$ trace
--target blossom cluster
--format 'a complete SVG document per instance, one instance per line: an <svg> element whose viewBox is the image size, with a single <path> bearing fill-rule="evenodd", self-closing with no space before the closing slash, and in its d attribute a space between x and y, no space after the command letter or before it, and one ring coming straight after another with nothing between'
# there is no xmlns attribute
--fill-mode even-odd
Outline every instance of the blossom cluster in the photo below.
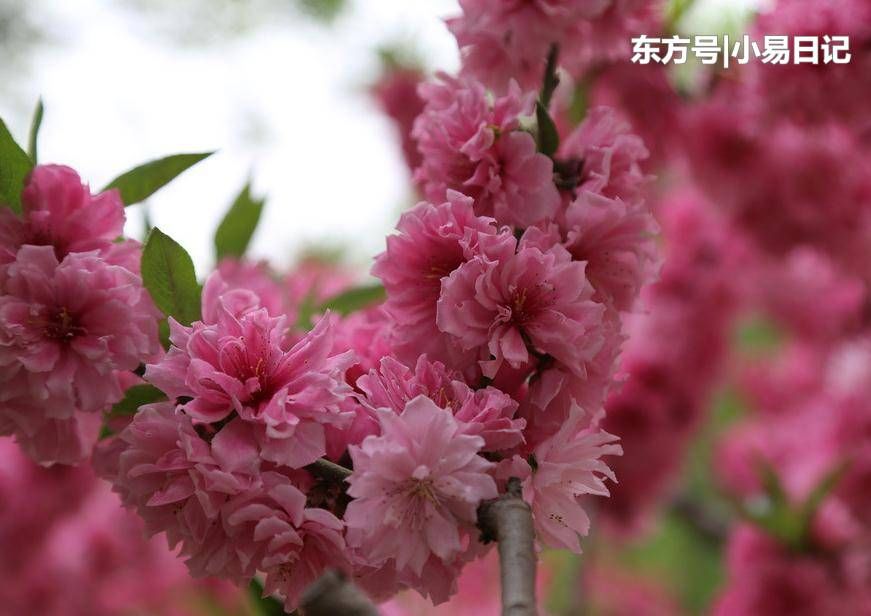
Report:
<svg viewBox="0 0 871 616"><path fill-rule="evenodd" d="M524 499L531 505L538 543L577 551L591 524L580 499L607 495L615 478L607 459L622 452L616 438L602 429L604 401L613 384L628 315L657 269L656 225L646 203L645 145L608 108L596 107L576 126L561 126L558 150L546 151L534 133L535 101L552 41L537 50L535 87L524 73L502 87L478 77L472 57L458 77L441 74L419 86L419 100L402 93L408 105L422 105L407 134L406 155L424 200L403 214L372 269L387 298L349 315L309 309L347 286L347 281L326 275L317 286L302 270L277 278L265 265L225 260L203 284L200 319L184 325L170 315L170 345L166 353L145 362L144 379L166 398L141 407L126 427L100 445L95 462L127 506L139 513L150 533L165 533L195 576L215 576L242 582L262 574L265 593L280 596L291 610L306 587L328 568L342 570L378 601L409 587L438 603L448 599L464 566L486 553L476 530L478 505L499 496L510 476L521 480ZM606 4L584 10L541 4L561 23L615 18ZM407 115L400 106L391 113L408 127Z"/></svg>
<svg viewBox="0 0 871 616"><path fill-rule="evenodd" d="M13 435L30 456L41 463L76 463L90 456L103 420L101 413L120 400L125 389L138 380L133 372L145 361L158 355L158 313L139 277L140 246L135 240L122 240L125 207L115 189L94 196L71 168L55 165L41 165L32 170L21 195L23 211L20 217L7 208L0 209L0 404L0 435Z"/></svg>

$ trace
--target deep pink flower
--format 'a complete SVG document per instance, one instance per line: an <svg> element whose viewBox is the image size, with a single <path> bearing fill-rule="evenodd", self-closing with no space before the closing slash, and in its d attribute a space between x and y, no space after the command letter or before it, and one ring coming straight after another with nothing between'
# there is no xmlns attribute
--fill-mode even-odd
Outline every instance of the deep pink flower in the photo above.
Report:
<svg viewBox="0 0 871 616"><path fill-rule="evenodd" d="M498 253L478 256L464 264L444 280L438 306L437 320L440 330L452 335L460 346L479 353L481 368L486 376L493 378L504 361L514 368L529 364L534 357L532 353L551 356L578 376L584 377L586 364L594 358L603 345L602 323L604 307L592 301L593 290L586 278L584 264L572 260L568 252L558 246L547 252L521 244L517 254L507 242Z"/></svg>
<svg viewBox="0 0 871 616"><path fill-rule="evenodd" d="M462 54L464 72L479 79L497 92L504 91L510 79L517 79L525 88L534 89L540 86L545 68L545 61L551 44L563 44L563 54L572 42L570 34L580 21L596 17L609 5L609 0L461 0L462 15L447 21L449 28L456 38Z"/></svg>
<svg viewBox="0 0 871 616"><path fill-rule="evenodd" d="M512 238L507 232L496 236L497 230L492 219L475 216L470 198L451 191L447 202L436 205L424 202L402 215L397 226L399 234L388 236L386 251L377 256L371 273L382 280L387 293L384 309L393 321L394 351L400 359L412 365L424 353L433 359L454 365L459 353L439 331L436 324L436 306L441 290L441 280L477 253L483 235L486 242Z"/></svg>
<svg viewBox="0 0 871 616"><path fill-rule="evenodd" d="M324 424L345 421L337 406L350 391L344 379L344 372L353 361L350 353L331 355L333 344L329 317L322 318L312 331L291 347L287 334L286 320L282 317L270 317L265 309L254 309L234 314L235 303L219 304L212 323L196 322L190 327L185 327L170 319L172 348L159 363L147 365L146 378L172 398L185 397L192 399L182 406L192 419L209 423L220 422L234 412L253 426L264 459L296 468L309 464L325 453Z"/></svg>
<svg viewBox="0 0 871 616"><path fill-rule="evenodd" d="M430 399L419 395L407 404L401 416L387 410L379 410L382 434L366 438L360 446L350 448L354 469L348 492L354 499L348 506L345 516L349 545L364 549L367 560L374 564L394 560L397 570L421 575L428 560L433 557L447 565L455 561L468 547L476 520L476 508L482 500L497 496L496 484L487 472L493 465L477 455L485 441L479 436L462 435L459 425L449 411L440 408Z"/></svg>
<svg viewBox="0 0 871 616"><path fill-rule="evenodd" d="M92 437L83 437L82 428L73 420L77 412L96 413L122 398L119 372L132 370L158 352L157 313L138 276L125 268L108 264L96 253L71 253L59 262L52 247L26 245L18 251L15 261L7 265L4 292L0 297L0 378L7 384L0 399L0 410L4 433L14 433L29 444L43 464L61 460L68 462L87 454ZM65 434L73 437L67 447L63 441Z"/></svg>
<svg viewBox="0 0 871 616"><path fill-rule="evenodd" d="M336 568L348 571L350 566L342 533L344 526L340 520L326 510L306 507L306 496L286 475L275 472L263 472L260 484L227 502L222 509L223 524L231 538L235 552L250 571L258 570L265 573L264 594L281 596L288 611L295 609L300 594L326 570Z"/></svg>
<svg viewBox="0 0 871 616"><path fill-rule="evenodd" d="M423 72L417 68L401 66L392 66L388 63L383 74L371 88L371 92L382 111L392 120L400 140L405 161L411 171L416 169L422 160L415 141L411 134L414 121L424 108L424 101L417 90L424 77Z"/></svg>
<svg viewBox="0 0 871 616"><path fill-rule="evenodd" d="M518 116L530 112L531 97L522 95L515 84L505 96L491 103L483 86L473 81L455 79L442 74L438 83L423 84L420 91L428 104L416 121L413 133L424 161L414 174L427 199L436 203L445 200L447 190L456 190L473 197L476 214L494 217L499 223L526 227L551 217L555 214L560 202L558 192L553 182L553 164L548 157L537 152L535 141L530 134L519 130Z"/></svg>
<svg viewBox="0 0 871 616"><path fill-rule="evenodd" d="M439 406L450 410L459 423L461 433L482 436L485 442L483 450L487 451L508 449L523 442L524 420L513 418L518 404L503 392L493 387L474 390L461 380L458 374L451 374L441 362L431 362L422 354L413 371L390 356L382 359L379 368L359 378L356 386L365 393L364 402L373 408L388 408L401 415L408 402L419 395L427 396Z"/></svg>
<svg viewBox="0 0 871 616"><path fill-rule="evenodd" d="M18 248L25 244L52 246L59 260L71 252L84 252L108 248L122 234L125 217L124 206L117 191L113 190L93 196L73 168L57 165L41 165L32 169L22 193L23 213L21 219L5 207L0 212L0 264L11 262Z"/></svg>
<svg viewBox="0 0 871 616"><path fill-rule="evenodd" d="M261 462L256 442L250 428L240 419L233 420L216 434L203 427L198 427L171 402L143 406L135 415L131 423L116 437L100 446L95 462L99 474L111 482L125 506L136 510L143 519L150 534L165 532L171 546L182 544L182 554L190 559L189 566L197 575L221 575L237 579L244 574L244 565L231 555L223 530L213 524L218 518L221 506L231 497L245 491L258 481Z"/></svg>

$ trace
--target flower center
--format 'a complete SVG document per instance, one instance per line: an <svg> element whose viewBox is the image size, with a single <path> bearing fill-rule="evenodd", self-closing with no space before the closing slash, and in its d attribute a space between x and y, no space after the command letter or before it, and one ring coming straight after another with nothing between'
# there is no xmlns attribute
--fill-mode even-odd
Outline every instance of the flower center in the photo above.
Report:
<svg viewBox="0 0 871 616"><path fill-rule="evenodd" d="M78 336L86 334L85 328L79 325L74 317L68 312L66 308L62 308L49 315L43 326L43 331L46 337L64 342L68 342Z"/></svg>

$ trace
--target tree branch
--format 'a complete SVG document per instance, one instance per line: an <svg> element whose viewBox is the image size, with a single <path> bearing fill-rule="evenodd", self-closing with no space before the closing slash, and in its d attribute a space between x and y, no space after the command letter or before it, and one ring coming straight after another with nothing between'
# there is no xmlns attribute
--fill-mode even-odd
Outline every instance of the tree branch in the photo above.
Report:
<svg viewBox="0 0 871 616"><path fill-rule="evenodd" d="M534 545L534 533L531 508L523 499L520 480L514 476L508 480L506 493L498 498L482 503L478 510L478 525L482 533L481 538L482 542L498 541L503 616L536 616L535 586L537 557Z"/></svg>
<svg viewBox="0 0 871 616"><path fill-rule="evenodd" d="M304 616L379 616L379 612L364 594L349 581L344 573L336 570L332 570L325 573L305 590L301 598L299 611Z"/></svg>

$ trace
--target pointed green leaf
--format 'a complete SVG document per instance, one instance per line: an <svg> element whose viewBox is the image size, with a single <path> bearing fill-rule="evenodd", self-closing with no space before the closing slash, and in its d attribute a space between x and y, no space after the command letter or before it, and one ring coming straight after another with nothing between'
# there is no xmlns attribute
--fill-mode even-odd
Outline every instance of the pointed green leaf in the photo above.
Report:
<svg viewBox="0 0 871 616"><path fill-rule="evenodd" d="M228 210L216 231L214 241L216 258L219 260L225 257L242 257L246 250L255 231L260 218L264 203L264 199L254 198L251 194L249 181L242 190Z"/></svg>
<svg viewBox="0 0 871 616"><path fill-rule="evenodd" d="M7 206L17 213L21 213L21 194L26 177L33 167L33 162L15 141L4 122L0 118L0 206Z"/></svg>
<svg viewBox="0 0 871 616"><path fill-rule="evenodd" d="M318 312L324 312L328 310L338 313L342 315L347 315L369 306L380 302L384 300L386 296L384 288L379 282L375 284L365 285L352 288L329 299L321 304L318 308Z"/></svg>
<svg viewBox="0 0 871 616"><path fill-rule="evenodd" d="M202 153L194 153L178 154L155 160L146 163L126 172L108 184L103 190L116 189L120 191L122 201L127 206L143 201L192 166L213 154L213 152L206 152Z"/></svg>
<svg viewBox="0 0 871 616"><path fill-rule="evenodd" d="M171 316L184 325L189 325L201 317L201 288L197 281L193 263L191 258L181 245L155 227L149 235L143 250L141 265L143 283L157 306L166 316Z"/></svg>
<svg viewBox="0 0 871 616"><path fill-rule="evenodd" d="M114 405L110 412L110 416L117 417L133 415L143 405L168 399L162 391L150 384L139 384L131 387L127 389L122 400Z"/></svg>
<svg viewBox="0 0 871 616"><path fill-rule="evenodd" d="M37 146L38 136L41 125L43 119L44 109L42 98L40 98L37 103L32 120L29 136L28 147L28 154L35 165L38 160L38 148Z"/></svg>
<svg viewBox="0 0 871 616"><path fill-rule="evenodd" d="M559 146L559 136L554 122L546 109L540 102L536 102L536 117L538 128L538 150L547 156L551 157L555 154Z"/></svg>
<svg viewBox="0 0 871 616"><path fill-rule="evenodd" d="M539 99L542 105L546 109L549 107L552 96L556 88L559 84L559 78L557 74L557 64L559 52L559 46L553 43L549 50Z"/></svg>

